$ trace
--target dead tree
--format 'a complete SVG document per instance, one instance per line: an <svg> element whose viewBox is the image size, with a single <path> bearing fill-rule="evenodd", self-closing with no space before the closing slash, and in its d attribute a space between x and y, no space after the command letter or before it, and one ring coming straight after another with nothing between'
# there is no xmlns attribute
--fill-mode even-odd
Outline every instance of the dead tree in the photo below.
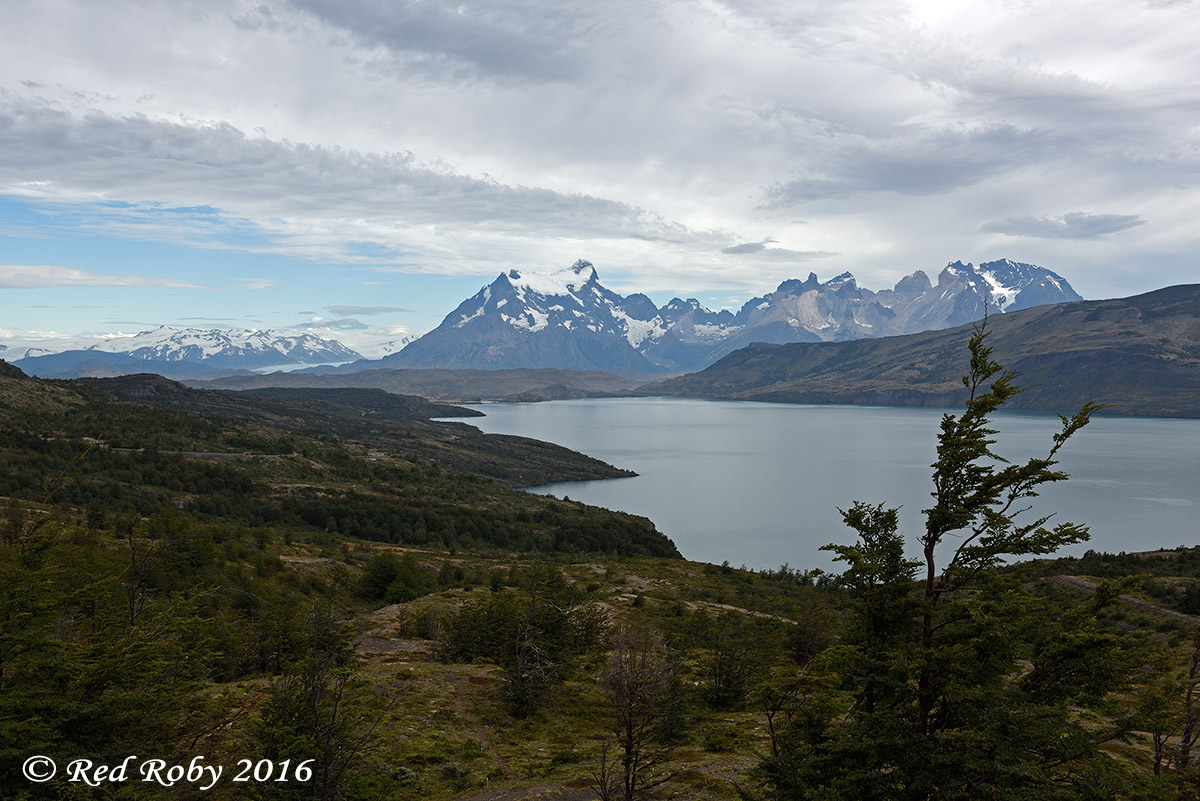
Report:
<svg viewBox="0 0 1200 801"><path fill-rule="evenodd" d="M619 773L614 782L620 798L626 801L653 797L658 788L681 775L684 771L669 771L665 766L670 754L670 745L664 741L662 729L668 712L676 666L675 658L657 630L647 628L623 627L614 636L611 663L601 677L601 684L610 699L616 720L615 732L618 745ZM601 771L604 775L602 799L611 797L607 751Z"/></svg>

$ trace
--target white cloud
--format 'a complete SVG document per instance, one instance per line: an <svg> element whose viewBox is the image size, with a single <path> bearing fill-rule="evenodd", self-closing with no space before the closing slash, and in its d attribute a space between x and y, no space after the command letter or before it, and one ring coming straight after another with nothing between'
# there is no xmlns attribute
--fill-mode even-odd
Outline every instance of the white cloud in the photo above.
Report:
<svg viewBox="0 0 1200 801"><path fill-rule="evenodd" d="M546 189L503 184L490 178L461 175L443 165L421 162L409 151L369 153L251 137L225 123L187 124L154 120L144 116L117 117L94 112L81 115L21 101L0 105L0 191L46 202L61 212L83 215L86 226L132 238L160 238L213 247L295 253L321 260L394 263L403 252L414 271L462 271L462 249L473 237L497 248L515 240L590 240L623 239L671 244L706 237L636 206L579 193L565 194Z"/></svg>
<svg viewBox="0 0 1200 801"><path fill-rule="evenodd" d="M408 312L412 310L399 307L384 306L378 307L352 306L342 305L324 306L324 308L334 314L341 315L356 315L369 316L379 314L397 312Z"/></svg>
<svg viewBox="0 0 1200 801"><path fill-rule="evenodd" d="M1068 239L1098 239L1110 234L1127 230L1146 223L1136 215L1096 214L1072 212L1055 219L1026 217L991 222L984 225L980 230L1014 236Z"/></svg>
<svg viewBox="0 0 1200 801"><path fill-rule="evenodd" d="M260 291L269 289L277 283L276 279L234 277L233 280L241 284L241 289L252 291Z"/></svg>
<svg viewBox="0 0 1200 801"><path fill-rule="evenodd" d="M0 50L0 193L22 197L66 224L119 237L431 273L491 276L509 267L559 267L587 256L613 284L646 291L767 290L818 260L874 286L953 260L1008 256L1088 278L1080 291L1111 295L1191 278L1200 201L1200 63L1193 55L1200 24L1193 5L1085 0L1033 3L981 0L969 7L923 0L865 0L800 4L786 0L651 0L645 3L517 0L451 5L406 0L187 0L166 4L57 0L5 9L8 27L23 32ZM1119 214L1040 215L1065 209L1115 209Z"/></svg>
<svg viewBox="0 0 1200 801"><path fill-rule="evenodd" d="M207 288L197 284L172 279L154 278L139 275L117 275L97 273L75 268L51 265L18 265L0 264L0 288L19 289L76 286L107 287L174 287L200 289Z"/></svg>

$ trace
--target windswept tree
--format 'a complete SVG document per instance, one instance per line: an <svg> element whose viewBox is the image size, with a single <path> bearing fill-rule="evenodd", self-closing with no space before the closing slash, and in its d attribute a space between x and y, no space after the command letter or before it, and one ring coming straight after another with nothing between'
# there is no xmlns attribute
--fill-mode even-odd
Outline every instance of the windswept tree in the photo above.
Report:
<svg viewBox="0 0 1200 801"><path fill-rule="evenodd" d="M963 414L942 416L933 471L933 504L924 510L925 530L908 543L900 532L896 509L856 502L842 516L858 537L854 544L825 546L847 567L839 580L853 598L853 614L842 642L820 655L796 687L779 693L785 712L772 717L772 755L759 768L760 785L768 797L783 799L998 799L1120 797L1127 783L1113 783L1123 770L1100 749L1101 742L1129 736L1129 722L1108 704L1129 681L1138 654L1121 635L1097 625L1095 612L1115 598L1120 586L1104 586L1087 602L1054 614L1013 573L996 569L1007 559L1046 554L1087 538L1086 527L1070 523L1051 525L1049 515L1024 519L1041 486L1068 478L1055 464L1059 451L1089 420L1096 407L1090 404L1061 422L1044 455L1013 463L998 455L991 415L1019 391L1012 374L991 358L985 319L969 339L970 365L963 382L969 394ZM826 682L842 700L817 719L788 704Z"/></svg>

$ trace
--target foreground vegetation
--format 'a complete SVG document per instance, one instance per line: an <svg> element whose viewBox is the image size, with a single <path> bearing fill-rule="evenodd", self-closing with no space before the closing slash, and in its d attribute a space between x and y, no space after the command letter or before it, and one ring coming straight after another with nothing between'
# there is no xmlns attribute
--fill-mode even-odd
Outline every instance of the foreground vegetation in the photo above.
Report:
<svg viewBox="0 0 1200 801"><path fill-rule="evenodd" d="M512 491L505 483L422 456L420 414L402 430L349 425L348 400L260 398L240 411L237 397L197 397L145 380L134 387L179 397L155 407L116 399L95 385L0 378L0 797L28 798L627 799L661 796L722 799L889 798L1196 798L1200 784L1192 754L1200 729L1200 550L1000 563L1009 556L1043 556L1086 535L1080 527L1019 519L1021 499L1060 479L1052 458L1087 421L1090 408L1067 420L1044 456L1008 464L993 457L987 416L1017 390L989 356L982 329L972 343L968 409L943 422L933 500L914 560L889 506L848 501L843 516L859 540L832 550L847 569L838 576L789 568L760 572L684 561L648 521ZM228 772L212 789L127 782L26 781L22 761L35 754L114 765L134 754L183 765L198 755ZM234 784L228 778L243 758L291 771L285 779ZM208 415L178 410L181 400L208 403ZM333 420L339 436L316 433Z"/></svg>

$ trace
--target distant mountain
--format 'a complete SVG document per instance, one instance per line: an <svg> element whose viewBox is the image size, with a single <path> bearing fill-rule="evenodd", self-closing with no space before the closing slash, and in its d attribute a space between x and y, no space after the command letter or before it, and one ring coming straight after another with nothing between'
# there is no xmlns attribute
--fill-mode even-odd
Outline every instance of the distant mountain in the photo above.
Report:
<svg viewBox="0 0 1200 801"><path fill-rule="evenodd" d="M419 338L420 334L415 334L402 337L394 340L390 340L379 345L375 346L375 350L381 353L385 356L397 352L405 347L412 342Z"/></svg>
<svg viewBox="0 0 1200 801"><path fill-rule="evenodd" d="M225 375L232 372L194 362L151 362L141 359L134 359L123 353L111 353L84 349L30 356L12 361L31 375L43 378L63 379L80 378L103 378L142 373L153 373L176 379Z"/></svg>
<svg viewBox="0 0 1200 801"><path fill-rule="evenodd" d="M546 275L511 269L458 306L437 328L384 359L342 367L342 371L373 368L556 368L637 371L699 369L752 342L776 343L834 341L889 336L954 326L981 318L985 308L1005 312L1050 303L1082 300L1065 279L1042 267L1004 260L975 265L954 262L942 270L935 286L921 270L903 279L892 289L876 293L859 287L852 274L844 273L822 284L813 273L805 281L788 280L766 296L750 299L737 313L709 310L694 299L675 298L659 309L645 294L622 296L601 285L593 264L581 260L565 270Z"/></svg>
<svg viewBox="0 0 1200 801"><path fill-rule="evenodd" d="M248 370L294 365L346 362L361 359L361 355L334 340L307 333L278 333L274 331L177 329L162 326L133 336L116 338L85 349L55 353L33 352L12 362L28 373L44 377L101 377L149 372L180 378L211 375L219 371Z"/></svg>
<svg viewBox="0 0 1200 801"><path fill-rule="evenodd" d="M619 369L649 371L655 368L636 348L649 333L658 309L642 294L625 298L600 285L593 265L581 260L569 269L545 275L514 270L501 275L451 312L437 328L399 351L378 361L374 366L421 368L477 368L488 369L558 367L574 369Z"/></svg>
<svg viewBox="0 0 1200 801"><path fill-rule="evenodd" d="M1018 373L1017 383L1026 390L1006 404L1006 408L1070 412L1088 400L1106 404L1108 414L1200 417L1200 284L1172 287L1125 299L1054 304L988 318L993 357ZM635 394L789 402L935 406L959 406L965 397L960 377L965 370L969 325L882 339L776 345L759 343L730 354L703 371L640 387Z"/></svg>

